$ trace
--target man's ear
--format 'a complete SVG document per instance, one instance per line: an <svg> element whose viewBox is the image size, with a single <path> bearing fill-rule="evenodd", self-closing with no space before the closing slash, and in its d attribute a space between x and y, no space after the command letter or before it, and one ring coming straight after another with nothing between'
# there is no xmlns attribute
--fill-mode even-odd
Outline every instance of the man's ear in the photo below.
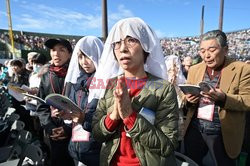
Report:
<svg viewBox="0 0 250 166"><path fill-rule="evenodd" d="M227 55L228 51L229 51L228 46L225 46L224 48L223 46L223 50L226 54L224 55Z"/></svg>

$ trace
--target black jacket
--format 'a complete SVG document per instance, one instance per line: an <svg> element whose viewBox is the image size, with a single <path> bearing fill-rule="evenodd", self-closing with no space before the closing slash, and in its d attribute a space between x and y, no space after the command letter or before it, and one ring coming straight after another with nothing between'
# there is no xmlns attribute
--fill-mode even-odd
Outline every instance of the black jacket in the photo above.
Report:
<svg viewBox="0 0 250 166"><path fill-rule="evenodd" d="M40 121L41 124L45 130L47 134L51 135L52 133L52 129L55 128L63 126L64 130L69 137L70 139L71 135L71 130L70 126L66 125L63 120L64 119L58 118L53 118L51 117L51 113L49 105L39 103L37 107L37 111ZM41 81L38 94L38 97L45 99L46 96L52 93L55 93L62 94L64 87L64 81L65 77L61 77L57 76L54 72L50 71L48 71L41 77Z"/></svg>

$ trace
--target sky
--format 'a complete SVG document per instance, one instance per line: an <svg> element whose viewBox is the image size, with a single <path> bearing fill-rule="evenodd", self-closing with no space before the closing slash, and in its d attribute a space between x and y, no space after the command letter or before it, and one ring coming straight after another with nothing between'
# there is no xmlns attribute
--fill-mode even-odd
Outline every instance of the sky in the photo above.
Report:
<svg viewBox="0 0 250 166"><path fill-rule="evenodd" d="M167 37L177 37L194 36L199 35L200 31L201 7L205 4L204 25L204 32L218 28L220 4L220 0L107 0L108 16L108 29L110 30L112 27L118 20L129 17L140 17L155 31L160 38ZM88 35L102 36L102 5L101 7L102 0L10 0L10 4L13 30L57 34L85 36ZM223 31L227 32L249 28L250 28L250 0L224 0L224 14ZM6 0L0 0L0 29L8 29L8 20L6 6Z"/></svg>

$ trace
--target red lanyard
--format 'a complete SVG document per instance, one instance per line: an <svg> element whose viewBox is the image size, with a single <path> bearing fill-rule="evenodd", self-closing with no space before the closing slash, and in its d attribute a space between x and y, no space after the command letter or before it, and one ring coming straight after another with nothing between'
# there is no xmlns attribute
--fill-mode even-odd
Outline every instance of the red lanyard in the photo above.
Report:
<svg viewBox="0 0 250 166"><path fill-rule="evenodd" d="M50 79L50 82L52 89L53 92L56 93L52 79L52 75L50 71L50 77L49 75ZM62 92L62 95L64 95L65 87L64 85Z"/></svg>
<svg viewBox="0 0 250 166"><path fill-rule="evenodd" d="M82 90L78 93L80 93L78 96L78 102L77 103L80 108L81 108L81 104L82 92L83 94Z"/></svg>
<svg viewBox="0 0 250 166"><path fill-rule="evenodd" d="M80 109L81 107L81 102L83 91L82 90L78 93L80 94L76 97L78 98L77 104L79 107ZM88 106L89 103L87 101L84 107L84 110L83 110L85 113Z"/></svg>

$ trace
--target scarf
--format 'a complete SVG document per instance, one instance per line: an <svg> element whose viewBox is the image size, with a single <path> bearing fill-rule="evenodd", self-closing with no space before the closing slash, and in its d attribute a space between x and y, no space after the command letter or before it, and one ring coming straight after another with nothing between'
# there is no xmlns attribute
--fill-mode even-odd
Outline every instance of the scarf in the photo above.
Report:
<svg viewBox="0 0 250 166"><path fill-rule="evenodd" d="M62 77L66 77L67 72L68 68L68 63L65 64L61 66L57 66L51 65L50 64L49 71L54 72L57 76Z"/></svg>

